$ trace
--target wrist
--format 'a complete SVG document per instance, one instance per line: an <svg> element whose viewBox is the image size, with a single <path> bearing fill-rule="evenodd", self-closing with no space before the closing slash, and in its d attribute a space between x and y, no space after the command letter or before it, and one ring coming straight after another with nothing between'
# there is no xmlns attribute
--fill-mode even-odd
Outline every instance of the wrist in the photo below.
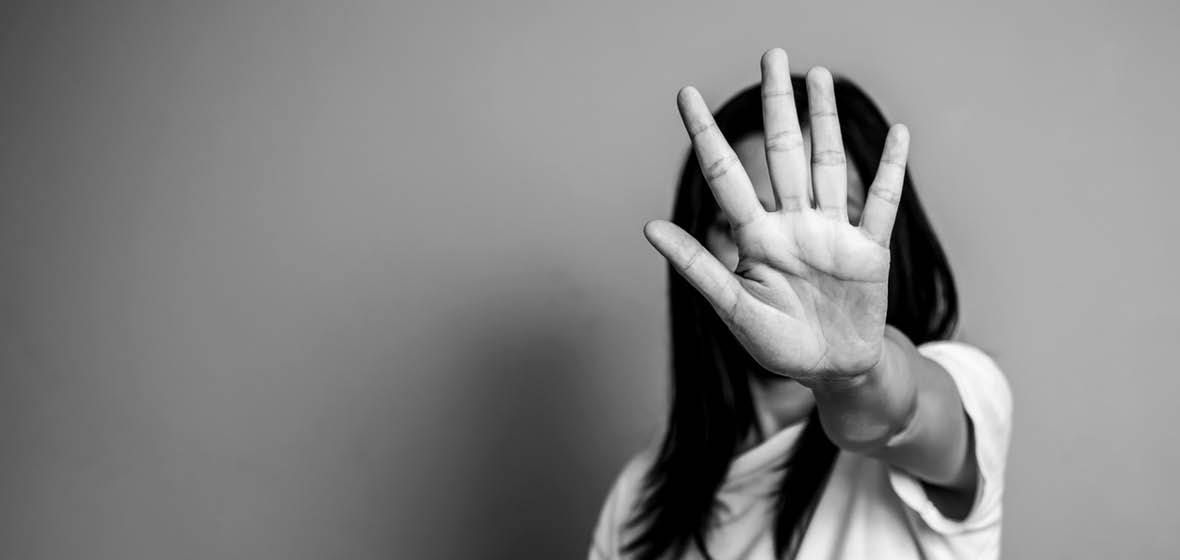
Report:
<svg viewBox="0 0 1180 560"><path fill-rule="evenodd" d="M884 446L907 427L912 422L918 389L907 361L906 349L897 341L886 337L883 343L881 358L876 365L861 373L844 380L818 385L812 389L829 438L842 449L864 453L871 452Z"/></svg>
<svg viewBox="0 0 1180 560"><path fill-rule="evenodd" d="M828 376L815 382L810 387L814 393L832 396L869 389L878 380L891 378L891 372L894 368L895 359L898 349L895 344L887 336L883 338L879 355L875 363L864 370L856 373L833 376Z"/></svg>
<svg viewBox="0 0 1180 560"><path fill-rule="evenodd" d="M874 368L856 374L837 376L828 376L811 382L805 385L818 396L835 396L862 391L868 385L872 382Z"/></svg>

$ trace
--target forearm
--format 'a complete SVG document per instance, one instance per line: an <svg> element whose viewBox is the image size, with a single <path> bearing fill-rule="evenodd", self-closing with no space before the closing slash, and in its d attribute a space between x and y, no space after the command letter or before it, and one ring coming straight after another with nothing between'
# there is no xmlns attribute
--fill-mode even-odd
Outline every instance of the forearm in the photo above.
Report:
<svg viewBox="0 0 1180 560"><path fill-rule="evenodd" d="M932 484L954 488L966 488L972 484L974 462L968 461L969 439L967 420L956 386L949 375L938 363L923 356L901 332L887 326L884 357L878 366L864 373L852 383L836 387L817 387L813 389L822 423L830 439L843 449L874 456L903 469Z"/></svg>

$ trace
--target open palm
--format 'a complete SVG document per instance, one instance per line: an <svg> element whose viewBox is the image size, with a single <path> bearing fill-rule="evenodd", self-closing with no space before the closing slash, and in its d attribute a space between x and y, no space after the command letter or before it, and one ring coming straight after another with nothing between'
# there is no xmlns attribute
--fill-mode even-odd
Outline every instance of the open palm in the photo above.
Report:
<svg viewBox="0 0 1180 560"><path fill-rule="evenodd" d="M859 226L850 225L846 212L847 170L830 72L815 67L806 76L811 117L812 157L809 175L802 132L795 109L786 53L776 48L762 56L762 98L767 160L777 207L774 211L764 210L742 165L716 125L700 94L691 87L681 90L677 103L708 184L733 230L739 256L735 271L731 272L686 231L666 221L656 220L645 225L646 237L711 304L744 347L764 368L812 385L849 379L876 365L882 356L888 296L889 240L901 192L909 142L907 129L899 124L890 130L878 171L867 195Z"/></svg>

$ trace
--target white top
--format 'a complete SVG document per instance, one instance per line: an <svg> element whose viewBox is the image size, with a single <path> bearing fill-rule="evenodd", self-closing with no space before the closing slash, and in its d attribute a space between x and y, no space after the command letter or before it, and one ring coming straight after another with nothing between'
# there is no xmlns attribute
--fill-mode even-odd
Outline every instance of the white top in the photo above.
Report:
<svg viewBox="0 0 1180 560"><path fill-rule="evenodd" d="M958 341L937 341L919 345L918 351L943 366L954 380L974 432L974 448L979 476L976 498L966 518L958 522L942 515L926 494L922 483L911 474L868 456L840 451L800 548L797 559L866 558L988 559L1000 557L1003 479L1011 425L1012 399L1008 383L993 360L977 348ZM781 430L761 444L735 458L718 494L718 516L706 542L709 552L716 560L773 558L773 516L783 457L790 454L804 426L802 422ZM642 481L658 450L652 447L632 458L618 477L602 509L589 554L591 560L625 558L620 551L632 534L625 527L642 489ZM690 545L687 558L700 558L698 550Z"/></svg>

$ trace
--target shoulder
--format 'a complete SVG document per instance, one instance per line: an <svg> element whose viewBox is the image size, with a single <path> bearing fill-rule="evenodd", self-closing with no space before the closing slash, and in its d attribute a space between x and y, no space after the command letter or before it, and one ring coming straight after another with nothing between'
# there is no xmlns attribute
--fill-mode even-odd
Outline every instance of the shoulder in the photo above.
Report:
<svg viewBox="0 0 1180 560"><path fill-rule="evenodd" d="M617 475L602 506L594 533L590 558L616 558L620 556L622 547L626 541L624 533L627 525L643 493L647 475L655 460L658 450L658 446L649 446L629 459Z"/></svg>
<svg viewBox="0 0 1180 560"><path fill-rule="evenodd" d="M611 493L617 493L625 501L627 506L631 506L635 504L643 493L646 479L656 459L658 452L658 447L650 446L633 455L624 465L618 474L612 487Z"/></svg>
<svg viewBox="0 0 1180 560"><path fill-rule="evenodd" d="M985 420L999 421L1009 425L1013 407L1012 391L1005 375L998 363L993 357L979 348L968 343L960 341L947 340L927 342L917 347L919 353L941 365L948 373L958 388L966 411L973 421ZM988 418L976 418L983 415Z"/></svg>

